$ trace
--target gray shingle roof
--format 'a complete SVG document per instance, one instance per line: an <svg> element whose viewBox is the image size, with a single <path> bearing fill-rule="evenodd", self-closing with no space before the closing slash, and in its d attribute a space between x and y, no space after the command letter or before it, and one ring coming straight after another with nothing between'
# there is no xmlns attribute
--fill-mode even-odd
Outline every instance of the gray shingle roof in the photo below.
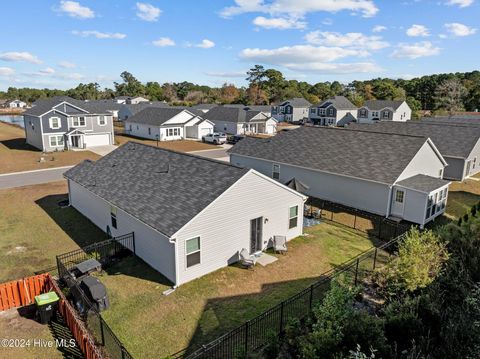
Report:
<svg viewBox="0 0 480 359"><path fill-rule="evenodd" d="M169 108L153 107L147 107L126 120L126 121L130 122L150 125L157 126L161 125L175 116L184 111L184 109Z"/></svg>
<svg viewBox="0 0 480 359"><path fill-rule="evenodd" d="M287 102L294 107L310 107L312 104L308 101L302 97L303 98L294 98L281 102L281 104L283 104Z"/></svg>
<svg viewBox="0 0 480 359"><path fill-rule="evenodd" d="M244 123L250 121L252 118L260 113L260 111L247 111L242 108L238 107L231 107L219 106L212 109L203 115L203 117L213 122L224 122Z"/></svg>
<svg viewBox="0 0 480 359"><path fill-rule="evenodd" d="M352 103L344 96L336 96L332 98L330 98L316 105L312 106L313 107L321 107L325 108L329 106L331 104L333 104L336 109L341 110L353 110L358 108Z"/></svg>
<svg viewBox="0 0 480 359"><path fill-rule="evenodd" d="M312 127L301 127L294 130L279 133L275 137L268 139L245 138L230 149L230 153L265 159L273 162L284 163L318 170L343 175L390 184L394 183L426 141L426 138L418 136L392 135L383 133L356 131L338 128Z"/></svg>
<svg viewBox="0 0 480 359"><path fill-rule="evenodd" d="M357 124L353 123L348 126L351 129L358 129L364 131L382 132L391 133L413 135L418 135L430 138L443 156L467 158L480 138L480 127L477 128L469 126L449 126L441 124L424 123L417 121L400 122L390 121L379 121L378 123L372 124Z"/></svg>
<svg viewBox="0 0 480 359"><path fill-rule="evenodd" d="M154 107L161 108L167 108L171 107L166 103L160 102L156 101L158 102L142 102L138 104L121 104L121 109L123 108L127 108L132 115L134 115L139 112L146 108Z"/></svg>
<svg viewBox="0 0 480 359"><path fill-rule="evenodd" d="M422 123L435 123L439 124L460 125L480 125L480 114L476 115L457 115L450 117L428 117L422 119Z"/></svg>
<svg viewBox="0 0 480 359"><path fill-rule="evenodd" d="M450 183L450 181L445 180L438 178L436 178L421 174L416 175L398 182L396 184L400 185L404 187L414 189L422 192L429 193Z"/></svg>
<svg viewBox="0 0 480 359"><path fill-rule="evenodd" d="M192 106L192 109L201 110L201 109L208 110L212 109L213 108L219 106L216 104L199 104Z"/></svg>
<svg viewBox="0 0 480 359"><path fill-rule="evenodd" d="M24 112L25 115L40 116L52 109L54 107L63 102L67 102L88 112L92 114L105 114L112 110L118 110L121 105L117 104L112 101L104 100L85 101L77 100L67 96L57 96L52 98L40 99L34 102L34 106ZM80 110L79 113L83 113Z"/></svg>
<svg viewBox="0 0 480 359"><path fill-rule="evenodd" d="M78 183L100 197L166 235L170 237L174 234L208 205L246 174L248 170L244 169L222 162L137 143L129 142L95 162L85 161L69 170L65 173L65 177Z"/></svg>
<svg viewBox="0 0 480 359"><path fill-rule="evenodd" d="M379 111L385 108L393 108L393 110L395 110L405 101L401 100L367 100L362 107L366 107L370 110Z"/></svg>

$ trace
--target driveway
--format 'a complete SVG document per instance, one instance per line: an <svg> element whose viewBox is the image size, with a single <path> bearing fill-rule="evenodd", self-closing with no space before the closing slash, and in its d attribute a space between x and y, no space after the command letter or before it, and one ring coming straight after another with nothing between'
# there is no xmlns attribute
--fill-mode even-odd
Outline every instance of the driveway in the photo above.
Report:
<svg viewBox="0 0 480 359"><path fill-rule="evenodd" d="M199 156L214 159L226 162L230 162L230 157L228 153L226 152L230 147L231 149L232 145L227 144L219 146L218 145L218 149L208 150L204 150L188 152Z"/></svg>
<svg viewBox="0 0 480 359"><path fill-rule="evenodd" d="M88 147L88 150L101 156L104 156L108 154L117 148L117 146L113 145L105 145L101 146L98 146Z"/></svg>
<svg viewBox="0 0 480 359"><path fill-rule="evenodd" d="M4 189L17 187L44 183L57 181L64 180L63 173L73 166L65 166L63 167L58 167L54 168L30 171L21 172L5 174L0 175L0 189Z"/></svg>

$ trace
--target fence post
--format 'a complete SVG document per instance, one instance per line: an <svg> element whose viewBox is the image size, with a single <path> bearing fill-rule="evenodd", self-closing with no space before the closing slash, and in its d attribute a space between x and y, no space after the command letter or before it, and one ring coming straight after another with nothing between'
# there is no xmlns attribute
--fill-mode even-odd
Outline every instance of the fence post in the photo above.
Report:
<svg viewBox="0 0 480 359"><path fill-rule="evenodd" d="M125 359L125 349L123 345L121 345L121 355L122 359Z"/></svg>
<svg viewBox="0 0 480 359"><path fill-rule="evenodd" d="M353 228L356 229L357 214L355 212L354 217L354 223Z"/></svg>
<svg viewBox="0 0 480 359"><path fill-rule="evenodd" d="M357 258L356 262L355 277L354 285L356 286L357 284L358 274L359 262L359 258Z"/></svg>
<svg viewBox="0 0 480 359"><path fill-rule="evenodd" d="M133 252L136 256L136 252L135 239L135 234L136 233L132 232L133 246Z"/></svg>
<svg viewBox="0 0 480 359"><path fill-rule="evenodd" d="M244 346L245 354L245 358L247 358L248 354L248 344L249 326L249 322L248 320L245 324L245 348Z"/></svg>
<svg viewBox="0 0 480 359"><path fill-rule="evenodd" d="M282 300L280 307L280 331L278 332L282 333L283 331L284 322L283 324L284 307L284 303Z"/></svg>
<svg viewBox="0 0 480 359"><path fill-rule="evenodd" d="M373 270L375 270L376 266L377 255L378 249L379 248L375 248L374 257L373 266Z"/></svg>
<svg viewBox="0 0 480 359"><path fill-rule="evenodd" d="M309 305L309 307L310 312L312 311L313 299L313 286L314 288L313 283L310 287Z"/></svg>

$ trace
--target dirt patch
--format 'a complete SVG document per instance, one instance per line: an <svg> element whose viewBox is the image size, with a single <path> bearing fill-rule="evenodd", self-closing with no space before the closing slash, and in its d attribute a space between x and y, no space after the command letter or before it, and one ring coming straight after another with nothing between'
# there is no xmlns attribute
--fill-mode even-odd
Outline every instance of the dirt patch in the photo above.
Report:
<svg viewBox="0 0 480 359"><path fill-rule="evenodd" d="M217 149L220 147L213 145L203 143L199 141L189 140L167 141L159 141L157 144L157 141L138 138L122 134L116 134L115 137L116 144L122 145L130 141L141 143L181 152L188 152L202 150Z"/></svg>

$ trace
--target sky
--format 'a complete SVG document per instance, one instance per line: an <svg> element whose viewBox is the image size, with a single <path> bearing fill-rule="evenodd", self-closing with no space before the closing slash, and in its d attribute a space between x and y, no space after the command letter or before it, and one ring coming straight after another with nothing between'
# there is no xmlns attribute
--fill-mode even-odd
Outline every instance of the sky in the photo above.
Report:
<svg viewBox="0 0 480 359"><path fill-rule="evenodd" d="M97 82L103 87L112 87L122 71L129 71L142 81L175 82L187 81L216 87L226 82L246 86L245 72L256 63L282 71L286 78L312 83L337 80L343 83L380 77L401 78L407 79L428 74L479 70L480 40L480 0L154 0L136 1L88 0L18 0L2 2L2 20L0 24L0 91L10 86L67 89L80 83Z"/></svg>

